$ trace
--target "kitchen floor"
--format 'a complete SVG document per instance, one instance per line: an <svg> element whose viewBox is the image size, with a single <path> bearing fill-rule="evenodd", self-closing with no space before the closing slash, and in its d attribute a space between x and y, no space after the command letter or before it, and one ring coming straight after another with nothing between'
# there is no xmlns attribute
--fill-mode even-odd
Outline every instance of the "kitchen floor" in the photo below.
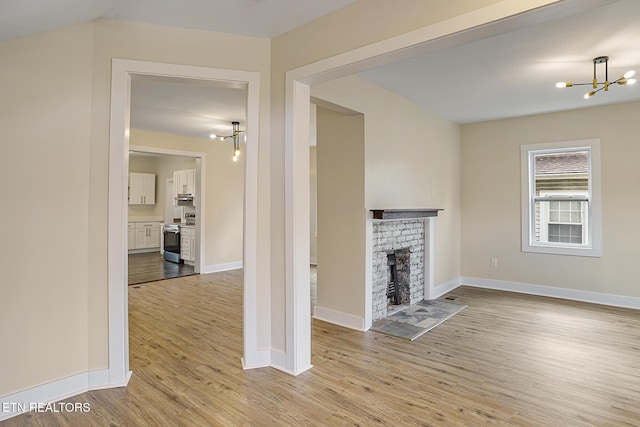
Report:
<svg viewBox="0 0 640 427"><path fill-rule="evenodd" d="M185 264L179 264L164 260L163 255L159 252L150 252L150 253L128 254L128 284L131 285L161 280L195 274L193 266Z"/></svg>

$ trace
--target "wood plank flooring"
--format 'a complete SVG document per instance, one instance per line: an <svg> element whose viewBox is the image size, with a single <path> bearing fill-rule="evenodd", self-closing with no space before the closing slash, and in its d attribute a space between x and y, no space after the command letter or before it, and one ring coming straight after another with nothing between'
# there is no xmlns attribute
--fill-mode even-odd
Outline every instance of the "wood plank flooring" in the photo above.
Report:
<svg viewBox="0 0 640 427"><path fill-rule="evenodd" d="M25 414L6 421L6 427L23 425L38 426L140 426L144 425L225 426L375 426L478 426L485 425L552 426L640 426L640 318L638 311L465 287L452 291L467 308L436 328L412 342L372 332L360 332L313 320L313 369L295 377L271 368L243 371L239 361L242 351L241 271L233 271L150 283L146 288L130 289L130 342L132 378L127 388L88 392L67 400L92 405L89 413L55 414Z"/></svg>
<svg viewBox="0 0 640 427"><path fill-rule="evenodd" d="M128 254L128 284L130 285L150 282L194 274L194 266L182 263L176 263L164 260L163 255L159 252Z"/></svg>

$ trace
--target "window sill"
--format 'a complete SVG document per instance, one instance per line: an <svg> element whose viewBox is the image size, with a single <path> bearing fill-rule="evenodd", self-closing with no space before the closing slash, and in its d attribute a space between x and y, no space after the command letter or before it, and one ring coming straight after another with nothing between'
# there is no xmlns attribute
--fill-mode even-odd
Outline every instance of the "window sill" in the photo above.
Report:
<svg viewBox="0 0 640 427"><path fill-rule="evenodd" d="M522 248L522 252L529 253L536 253L558 255L592 257L598 258L602 257L602 252L600 248L587 247L583 248L577 248L557 246L537 245L531 245L525 244Z"/></svg>

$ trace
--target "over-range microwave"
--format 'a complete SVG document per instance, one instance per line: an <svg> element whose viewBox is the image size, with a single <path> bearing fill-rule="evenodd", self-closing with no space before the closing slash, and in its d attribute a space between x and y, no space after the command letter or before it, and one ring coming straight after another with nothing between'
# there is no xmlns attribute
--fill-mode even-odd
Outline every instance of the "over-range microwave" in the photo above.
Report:
<svg viewBox="0 0 640 427"><path fill-rule="evenodd" d="M177 195L176 200L176 204L179 206L193 206L194 196L193 194L189 193L181 193Z"/></svg>

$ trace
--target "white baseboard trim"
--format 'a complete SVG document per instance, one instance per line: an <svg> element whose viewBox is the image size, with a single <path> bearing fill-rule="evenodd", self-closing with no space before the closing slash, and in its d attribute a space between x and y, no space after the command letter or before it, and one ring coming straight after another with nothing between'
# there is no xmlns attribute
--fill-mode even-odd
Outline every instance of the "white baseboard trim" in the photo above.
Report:
<svg viewBox="0 0 640 427"><path fill-rule="evenodd" d="M89 386L88 390L96 390L112 388L125 387L127 386L132 376L133 372L130 370L127 372L125 380L122 382L114 383L110 383L108 378L109 370L105 369L106 370L94 371L89 371ZM92 373L96 373L95 375Z"/></svg>
<svg viewBox="0 0 640 427"><path fill-rule="evenodd" d="M298 371L299 372L292 371L282 366L272 365L273 368L292 376L297 376L303 373L312 368L313 368L313 365L309 365L305 368Z"/></svg>
<svg viewBox="0 0 640 427"><path fill-rule="evenodd" d="M131 371L127 376L126 382L121 384L109 384L109 369L104 369L84 372L4 396L0 397L0 422L9 418L28 412L33 405L44 404L44 405L67 399L87 391L108 388L112 388L126 386L131 375Z"/></svg>
<svg viewBox="0 0 640 427"><path fill-rule="evenodd" d="M271 367L287 374L294 376L296 376L312 368L314 366L310 364L302 368L300 368L296 371L292 370L287 367L287 360L286 353L278 350L271 350L271 361L272 359Z"/></svg>
<svg viewBox="0 0 640 427"><path fill-rule="evenodd" d="M365 331L365 318L360 317L319 306L316 306L313 318L316 319L352 329L361 331Z"/></svg>
<svg viewBox="0 0 640 427"><path fill-rule="evenodd" d="M201 274L205 274L225 271L243 268L243 261L238 261L234 262L213 265L205 266Z"/></svg>
<svg viewBox="0 0 640 427"><path fill-rule="evenodd" d="M132 249L128 249L128 254L132 254L147 253L159 252L164 253L164 251L161 251L159 247L154 247L156 248L146 248Z"/></svg>
<svg viewBox="0 0 640 427"><path fill-rule="evenodd" d="M461 278L457 278L441 284L434 287L431 291L430 299L436 299L459 287L461 284Z"/></svg>
<svg viewBox="0 0 640 427"><path fill-rule="evenodd" d="M272 367L281 371L292 374L286 367L287 363L286 353L281 351L272 349L271 352L271 367Z"/></svg>
<svg viewBox="0 0 640 427"><path fill-rule="evenodd" d="M312 365L308 365L308 366L296 372L291 370L287 368L287 358L286 353L278 350L270 349L272 350L264 350L269 352L270 358L270 363L263 366L255 366L260 367L269 366L274 368L282 372L286 373L290 375L296 376L312 367ZM245 366L245 362L243 359L243 369L251 369Z"/></svg>
<svg viewBox="0 0 640 427"><path fill-rule="evenodd" d="M103 370L88 371L88 388L92 390L106 388L110 388L109 379L109 369L101 369ZM127 378L127 382L130 377L131 373L130 371Z"/></svg>
<svg viewBox="0 0 640 427"><path fill-rule="evenodd" d="M462 285L481 288L501 290L520 293L565 299L619 307L636 309L640 309L640 298L636 297L625 296L554 287L524 283L504 281L471 277L462 277L461 280Z"/></svg>
<svg viewBox="0 0 640 427"><path fill-rule="evenodd" d="M241 358L242 366L243 370L246 370L271 366L271 349L265 350L258 350L252 353L249 361L244 357Z"/></svg>
<svg viewBox="0 0 640 427"><path fill-rule="evenodd" d="M317 267L317 258L313 257L310 258L310 264L312 265L316 265Z"/></svg>

